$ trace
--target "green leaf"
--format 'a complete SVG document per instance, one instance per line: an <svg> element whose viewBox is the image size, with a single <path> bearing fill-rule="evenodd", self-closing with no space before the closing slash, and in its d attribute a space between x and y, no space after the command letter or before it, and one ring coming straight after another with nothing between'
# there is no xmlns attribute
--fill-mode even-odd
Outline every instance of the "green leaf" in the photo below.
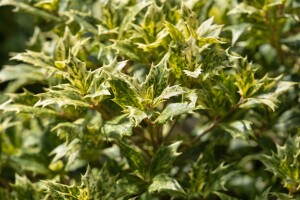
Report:
<svg viewBox="0 0 300 200"><path fill-rule="evenodd" d="M150 168L150 175L153 177L161 173L163 173L168 172L171 168L174 161L175 161L176 157L180 155L182 153L178 153L177 150L179 147L182 141L179 141L167 146L161 146L157 151L153 157L151 161Z"/></svg>
<svg viewBox="0 0 300 200"><path fill-rule="evenodd" d="M248 5L246 4L248 3L243 2L239 4L232 9L226 14L231 15L240 14L244 14L253 15L251 14L255 13L259 12L259 10L252 6Z"/></svg>
<svg viewBox="0 0 300 200"><path fill-rule="evenodd" d="M115 177L110 175L108 171L108 166L104 165L101 170L97 173L89 167L87 169L85 174L81 178L81 186L75 185L69 186L64 184L58 183L51 181L43 181L47 187L47 193L54 199L94 199L116 199L119 197L123 196L122 192L117 189Z"/></svg>
<svg viewBox="0 0 300 200"><path fill-rule="evenodd" d="M33 183L25 176L19 176L17 173L15 176L15 182L12 186L16 196L14 197L17 199L41 199L43 195L43 194L40 188L39 188Z"/></svg>
<svg viewBox="0 0 300 200"><path fill-rule="evenodd" d="M277 107L276 103L278 103L278 101L276 97L271 94L267 95L261 95L257 97L253 98L247 98L247 101L240 106L242 108L252 108L257 106L258 105L263 104L267 106L273 110L274 112Z"/></svg>
<svg viewBox="0 0 300 200"><path fill-rule="evenodd" d="M26 63L31 64L34 66L45 68L52 68L54 67L54 63L51 57L48 56L43 53L30 51L26 51L25 53L20 53L10 59L15 60L21 61Z"/></svg>
<svg viewBox="0 0 300 200"><path fill-rule="evenodd" d="M222 124L221 127L228 132L229 132L234 139L240 138L244 139L248 139L249 135L254 136L254 134L251 127L251 122L246 120L241 120L243 121L236 121L225 124Z"/></svg>
<svg viewBox="0 0 300 200"><path fill-rule="evenodd" d="M131 41L127 40L120 41L116 41L112 47L114 49L118 51L119 53L120 54L125 56L130 59L137 61L143 60L141 55L139 55L138 48L136 46L132 45Z"/></svg>
<svg viewBox="0 0 300 200"><path fill-rule="evenodd" d="M155 123L162 124L166 123L167 121L172 120L173 117L179 115L187 113L192 112L195 107L196 106L192 103L185 102L183 103L171 103L167 105L167 106L158 117L155 121Z"/></svg>
<svg viewBox="0 0 300 200"><path fill-rule="evenodd" d="M232 42L231 44L233 47L243 33L252 26L248 23L240 23L242 24L228 26L223 30L227 30L231 31L232 35Z"/></svg>
<svg viewBox="0 0 300 200"><path fill-rule="evenodd" d="M165 174L159 174L153 178L153 181L151 185L149 186L148 191L151 193L157 192L159 193L166 192L175 197L176 196L180 196L184 197L186 195L184 191L178 182L174 179L169 177Z"/></svg>
<svg viewBox="0 0 300 200"><path fill-rule="evenodd" d="M69 10L71 11L66 11L61 13L69 18L69 23L73 21L77 22L81 28L81 30L89 32L95 34L93 35L98 35L98 29L94 24L89 22L89 21L91 18L90 14L84 13L74 10ZM93 18L95 22L93 23L97 23L95 19Z"/></svg>
<svg viewBox="0 0 300 200"><path fill-rule="evenodd" d="M101 128L101 133L103 133L106 137L111 138L119 138L125 136L130 136L132 133L132 129L134 125L134 123L128 118L128 114L125 114L118 116L110 120L105 122Z"/></svg>
<svg viewBox="0 0 300 200"><path fill-rule="evenodd" d="M300 170L300 166L299 162L300 156L300 137L297 135L293 137L289 137L284 145L282 146L277 145L277 153L272 153L271 157L267 155L262 155L259 159L266 167L268 171L272 172L276 177L280 178L284 187L288 189L290 194L292 194L300 191L300 182L299 178Z"/></svg>
<svg viewBox="0 0 300 200"><path fill-rule="evenodd" d="M54 199L67 199L74 200L78 199L79 196L81 191L80 190L79 188L73 185L73 186L64 185L64 184L57 183L50 181L46 181L44 182L47 187L47 193Z"/></svg>
<svg viewBox="0 0 300 200"><path fill-rule="evenodd" d="M124 17L120 26L119 30L119 34L118 39L121 39L123 35L124 32L127 31L128 27L129 27L131 22L134 21L135 18L137 14L138 14L146 7L152 3L149 1L142 1L133 6L128 9L127 13Z"/></svg>
<svg viewBox="0 0 300 200"><path fill-rule="evenodd" d="M239 200L236 198L231 196L224 193L218 192L213 192L214 194L220 198L220 200Z"/></svg>
<svg viewBox="0 0 300 200"><path fill-rule="evenodd" d="M183 44L185 43L185 39L183 35L175 26L170 23L171 22L166 21L165 23L166 29L170 35L173 40L178 44Z"/></svg>
<svg viewBox="0 0 300 200"><path fill-rule="evenodd" d="M164 26L164 14L162 10L162 7L158 7L154 1L148 8L148 9L145 15L143 25L142 25L144 29L150 37L154 37Z"/></svg>
<svg viewBox="0 0 300 200"><path fill-rule="evenodd" d="M15 80L24 80L24 82L39 82L44 81L45 77L45 74L42 69L37 68L29 65L23 64L18 64L20 65L10 66L4 66L0 72L0 80L1 84L3 82Z"/></svg>
<svg viewBox="0 0 300 200"><path fill-rule="evenodd" d="M201 24L197 30L197 36L199 37L203 37L208 31L211 27L214 19L214 17L212 17L208 19Z"/></svg>
<svg viewBox="0 0 300 200"><path fill-rule="evenodd" d="M121 141L119 141L119 145L121 150L122 155L125 157L131 170L137 174L138 176L142 178L145 177L146 167L145 161L144 161L142 153L133 148L127 144Z"/></svg>
<svg viewBox="0 0 300 200"><path fill-rule="evenodd" d="M269 195L271 187L267 188L261 195L255 197L255 200L265 199L269 199Z"/></svg>
<svg viewBox="0 0 300 200"><path fill-rule="evenodd" d="M83 100L81 96L77 95L79 94L72 91L64 90L56 90L48 89L46 93L41 93L37 95L40 99L34 106L36 107L40 106L44 107L55 104L59 106L59 107L66 106L74 106L75 108L79 107L83 107L88 108L92 106Z"/></svg>
<svg viewBox="0 0 300 200"><path fill-rule="evenodd" d="M148 117L146 113L134 107L127 106L129 107L125 110L123 111L128 114L128 118L133 119L134 123L134 126L138 126L142 120Z"/></svg>
<svg viewBox="0 0 300 200"><path fill-rule="evenodd" d="M157 34L156 39L154 42L147 44L139 43L135 43L138 47L139 48L143 50L145 52L152 52L156 50L159 46L161 46L165 45L165 41L167 36L168 36L168 32L164 31L166 30L164 28L162 31Z"/></svg>
<svg viewBox="0 0 300 200"><path fill-rule="evenodd" d="M156 66L152 66L149 73L146 78L146 79L142 84L142 90L146 91L148 88L153 87L153 92L154 90L153 97L151 98L155 98L159 96L168 85L169 71L167 68L168 53L163 58Z"/></svg>
<svg viewBox="0 0 300 200"><path fill-rule="evenodd" d="M128 76L119 72L117 72L113 74L108 74L111 76L110 85L112 89L113 93L115 97L113 100L115 102L124 109L125 109L129 106L138 108L142 110L143 110L143 108L139 100L139 95L138 88L136 84L136 81L131 78Z"/></svg>
<svg viewBox="0 0 300 200"><path fill-rule="evenodd" d="M38 9L30 5L17 0L1 0L0 5L0 6L4 6L9 5L14 6L19 10L24 11L33 15L36 16L40 17L46 20L52 20L58 22L62 21L61 20L60 18L56 16L42 10L43 9Z"/></svg>
<svg viewBox="0 0 300 200"><path fill-rule="evenodd" d="M54 116L52 115L56 116L59 114L50 109L43 108L43 109L35 107L19 104L10 103L13 102L10 100L0 105L0 110L4 110L2 111L7 112L26 113L31 114L34 116Z"/></svg>
<svg viewBox="0 0 300 200"><path fill-rule="evenodd" d="M54 59L57 61L65 61L67 58L67 50L65 46L62 38L60 38L55 48L54 55Z"/></svg>
<svg viewBox="0 0 300 200"><path fill-rule="evenodd" d="M176 96L186 93L186 92L183 87L179 86L180 85L177 85L173 86L167 86L162 92L159 96L154 99L153 103L155 106L159 104L159 103L164 101L165 100L170 98Z"/></svg>
<svg viewBox="0 0 300 200"><path fill-rule="evenodd" d="M197 67L194 71L184 70L182 71L188 76L194 78L198 78L199 76L202 72L201 65Z"/></svg>

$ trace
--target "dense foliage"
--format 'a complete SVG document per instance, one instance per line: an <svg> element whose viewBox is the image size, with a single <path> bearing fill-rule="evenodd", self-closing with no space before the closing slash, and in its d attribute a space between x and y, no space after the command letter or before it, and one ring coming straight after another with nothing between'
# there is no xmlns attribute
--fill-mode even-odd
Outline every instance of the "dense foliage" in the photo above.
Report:
<svg viewBox="0 0 300 200"><path fill-rule="evenodd" d="M112 199L222 199L300 199L300 108L299 104L300 56L300 2L295 0L233 0L229 1L215 0L85 0L1 0L0 5L18 12L32 20L27 27L33 22L35 27L31 37L26 44L26 51L12 54L10 64L1 68L0 80L4 88L0 95L0 199Z"/></svg>

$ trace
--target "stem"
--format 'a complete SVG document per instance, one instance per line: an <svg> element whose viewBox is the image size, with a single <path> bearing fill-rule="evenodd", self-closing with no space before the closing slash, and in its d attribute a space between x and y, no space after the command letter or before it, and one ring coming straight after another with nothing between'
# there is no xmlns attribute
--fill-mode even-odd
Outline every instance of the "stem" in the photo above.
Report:
<svg viewBox="0 0 300 200"><path fill-rule="evenodd" d="M199 135L194 138L191 142L193 144L198 142L201 138L212 130L221 122L221 118L217 119L219 118L214 118L213 122L202 132L203 133Z"/></svg>
<svg viewBox="0 0 300 200"><path fill-rule="evenodd" d="M162 126L155 125L157 134L157 138L158 144L161 144L163 142L162 127Z"/></svg>
<svg viewBox="0 0 300 200"><path fill-rule="evenodd" d="M91 109L95 110L101 114L105 121L106 120L110 119L110 116L105 112L103 111L105 110L100 109L100 107L99 106L94 104L95 103L90 102L91 104Z"/></svg>
<svg viewBox="0 0 300 200"><path fill-rule="evenodd" d="M158 145L158 141L156 141L154 136L156 131L157 131L154 124L149 120L147 118L145 121L147 124L148 133L149 133L153 148L156 149L157 149Z"/></svg>
<svg viewBox="0 0 300 200"><path fill-rule="evenodd" d="M238 103L234 106L232 108L227 114L219 118L220 117L216 117L212 120L214 121L202 132L203 133L197 136L192 140L191 144L197 143L201 138L212 130L218 125L225 119L238 109L245 101L243 97L241 97Z"/></svg>
<svg viewBox="0 0 300 200"><path fill-rule="evenodd" d="M133 131L133 133L137 135L138 136L139 136L143 139L149 143L151 143L151 140L150 142L149 138L146 137L143 131L144 130L138 127L134 127L132 131Z"/></svg>
<svg viewBox="0 0 300 200"><path fill-rule="evenodd" d="M139 141L136 141L132 138L129 139L136 145L134 146L137 146L144 154L146 159L149 161L151 160L151 156L149 152L141 145Z"/></svg>
<svg viewBox="0 0 300 200"><path fill-rule="evenodd" d="M164 139L166 142L172 134L173 131L177 123L179 116L177 116L173 122L170 129L169 130Z"/></svg>

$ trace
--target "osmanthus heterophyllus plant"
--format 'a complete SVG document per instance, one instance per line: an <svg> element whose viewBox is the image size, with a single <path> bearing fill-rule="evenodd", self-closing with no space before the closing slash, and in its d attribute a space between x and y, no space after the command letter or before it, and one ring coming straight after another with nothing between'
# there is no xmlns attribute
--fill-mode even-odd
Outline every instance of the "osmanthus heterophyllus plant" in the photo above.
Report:
<svg viewBox="0 0 300 200"><path fill-rule="evenodd" d="M1 96L1 174L7 173L2 182L14 180L14 184L3 186L0 191L4 198L27 199L222 199L296 198L299 187L297 160L297 144L278 147L277 154L267 155L272 147L275 152L276 138L261 136L270 130L260 126L262 121L267 120L262 113L277 113L277 118L283 117L276 110L285 91L292 90L296 83L288 81L284 76L261 75L260 66L249 62L247 58L235 53L226 38L221 37L223 26L217 25L205 10L215 8L217 2L171 1L79 1L32 1L2 0L0 6L12 6L37 17L36 27L26 52L15 54L12 58L17 64L13 66L5 66L0 73L0 82L10 82L10 93ZM37 92L26 89L28 83L40 88ZM279 179L274 178L265 170L264 165ZM233 34L232 46L240 37ZM299 131L294 133L294 142L298 141ZM14 92L11 88L17 90L23 87L23 92ZM226 6L238 5L233 3Z"/></svg>

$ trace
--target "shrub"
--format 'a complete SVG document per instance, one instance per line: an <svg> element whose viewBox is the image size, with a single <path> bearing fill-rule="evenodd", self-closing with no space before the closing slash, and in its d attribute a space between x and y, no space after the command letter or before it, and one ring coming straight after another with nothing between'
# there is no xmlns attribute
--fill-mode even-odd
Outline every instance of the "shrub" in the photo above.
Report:
<svg viewBox="0 0 300 200"><path fill-rule="evenodd" d="M63 0L41 1L1 0L0 6L14 6L18 11L31 14L34 18L35 29L25 52L14 54L11 66L4 66L0 73L0 82L9 84L1 96L0 113L1 152L0 163L1 174L0 191L3 199L222 199L300 199L299 158L299 124L300 120L299 93L299 12L300 4L293 0L279 1L212 1L114 0L110 1L102 0L75 1Z"/></svg>

